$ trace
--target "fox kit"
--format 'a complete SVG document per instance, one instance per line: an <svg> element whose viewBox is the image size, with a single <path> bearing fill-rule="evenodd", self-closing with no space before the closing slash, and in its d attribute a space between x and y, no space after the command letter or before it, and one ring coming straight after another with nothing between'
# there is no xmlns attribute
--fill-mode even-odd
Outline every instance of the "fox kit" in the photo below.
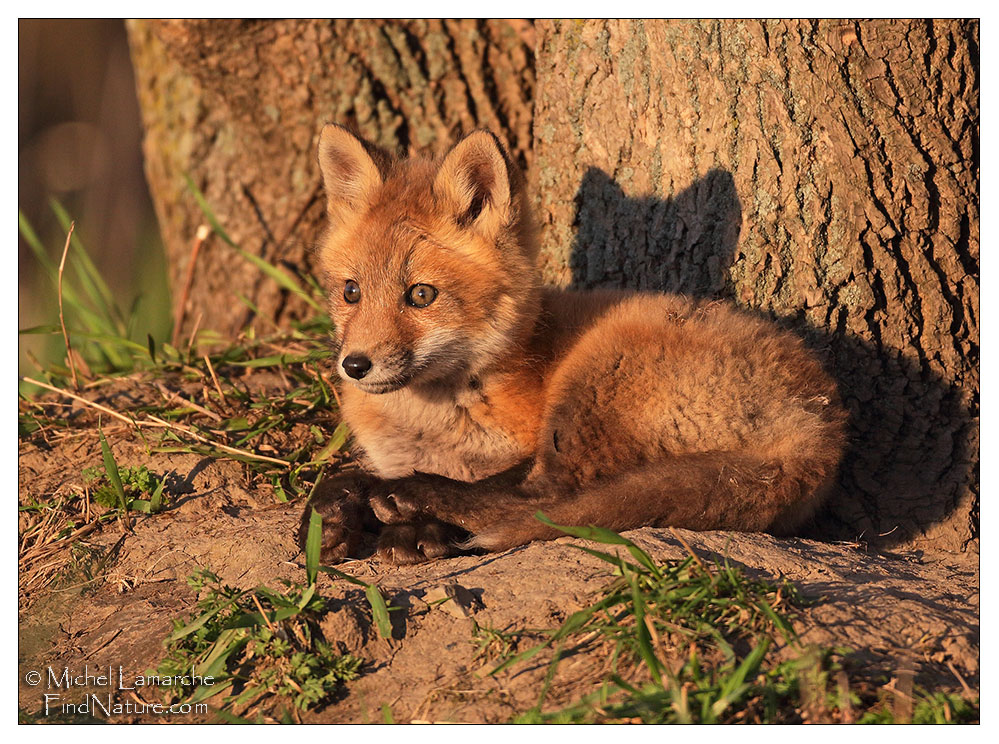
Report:
<svg viewBox="0 0 999 744"><path fill-rule="evenodd" d="M465 137L439 162L417 157L398 161L337 125L326 125L320 137L319 160L327 198L328 228L318 251L334 327L334 361L343 383L342 414L352 431L362 469L323 481L306 509L299 535L303 541L313 507L323 518L322 557L325 562L348 556L373 540L380 556L400 564L446 556L458 546L498 550L561 534L534 518L540 510L556 523L594 525L620 530L650 525L787 533L809 518L830 489L845 445L845 417L833 382L796 337L721 302L697 302L684 297L608 291L578 292L542 287L535 264L536 244L521 180L496 137L482 130Z"/></svg>

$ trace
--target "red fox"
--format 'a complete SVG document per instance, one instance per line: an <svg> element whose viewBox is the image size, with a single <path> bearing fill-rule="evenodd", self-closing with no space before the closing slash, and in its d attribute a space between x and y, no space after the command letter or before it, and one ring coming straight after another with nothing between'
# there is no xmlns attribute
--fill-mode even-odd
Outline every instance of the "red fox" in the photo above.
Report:
<svg viewBox="0 0 999 744"><path fill-rule="evenodd" d="M305 510L298 538L303 542L312 508L323 517L322 558L326 562L355 554L369 535L381 557L394 563L413 563L450 555L460 547L495 551L562 534L534 518L539 510L556 523L623 529L652 526L789 533L810 517L830 491L845 445L845 415L832 380L797 337L722 302L700 302L680 296L612 291L579 292L541 286L536 264L536 241L522 181L498 139L484 130L467 135L439 162L420 157L398 160L339 126L327 125L320 136L319 161L327 199L328 227L317 256L333 322L334 360L343 383L342 414L353 434L362 468L322 482Z"/></svg>

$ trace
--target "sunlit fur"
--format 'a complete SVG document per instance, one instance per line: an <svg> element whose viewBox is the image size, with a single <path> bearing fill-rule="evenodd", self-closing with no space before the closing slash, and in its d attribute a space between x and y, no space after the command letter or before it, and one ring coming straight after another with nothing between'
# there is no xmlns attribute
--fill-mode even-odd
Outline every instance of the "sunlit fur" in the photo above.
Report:
<svg viewBox="0 0 999 744"><path fill-rule="evenodd" d="M794 531L828 498L845 445L845 414L832 381L799 338L728 304L668 295L627 292L579 292L539 287L536 246L522 185L497 139L485 131L471 134L437 162L420 157L397 161L340 127L326 126L321 137L319 157L328 203L329 228L318 249L334 329L335 366L342 379L342 412L365 472L325 482L311 502L324 518L324 559L343 557L357 546L362 525L384 523L378 549L392 561L406 562L442 556L453 548L454 529L473 536L464 544L495 550L558 534L533 518L538 509L562 524L595 524L615 529L664 524L699 529ZM418 283L437 288L435 301L419 309L406 302L407 291ZM368 358L372 367L357 380L346 374L342 361L349 356ZM348 304L342 293L348 279L360 286L360 301Z"/></svg>
<svg viewBox="0 0 999 744"><path fill-rule="evenodd" d="M443 214L431 188L438 164L420 158L392 164L368 209L352 214L329 230L321 245L320 265L329 296L329 312L334 324L337 369L343 374L340 362L349 354L363 354L372 360L372 371L362 380L343 379L367 392L389 392L407 385L432 386L460 375L474 375L498 361L531 332L538 311L539 289L534 269L535 244L516 204L497 218L495 234L462 227L449 214ZM406 293L415 284L429 284L438 290L437 298L425 308L416 308L406 303ZM358 282L361 300L352 305L343 298L343 287L347 280Z"/></svg>

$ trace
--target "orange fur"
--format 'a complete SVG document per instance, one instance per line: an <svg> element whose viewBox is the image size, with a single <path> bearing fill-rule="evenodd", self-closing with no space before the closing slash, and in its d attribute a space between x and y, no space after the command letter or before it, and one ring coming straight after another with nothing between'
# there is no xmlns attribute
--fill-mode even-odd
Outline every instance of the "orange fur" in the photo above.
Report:
<svg viewBox="0 0 999 744"><path fill-rule="evenodd" d="M696 302L685 297L621 292L577 292L541 288L535 266L536 246L522 185L496 138L479 131L462 140L440 163L420 158L396 161L340 127L326 126L321 137L320 162L327 191L330 225L319 251L334 329L335 364L344 381L342 414L352 430L367 475L342 476L321 487L311 503L324 517L324 559L342 557L358 547L361 533L375 531L381 554L400 563L445 555L459 537L471 535L466 544L496 550L555 534L532 517L539 508L557 521L624 529L653 524L709 529L790 531L807 519L828 493L845 445L845 417L833 383L798 338L726 304ZM418 307L406 298L417 286L433 301Z"/></svg>

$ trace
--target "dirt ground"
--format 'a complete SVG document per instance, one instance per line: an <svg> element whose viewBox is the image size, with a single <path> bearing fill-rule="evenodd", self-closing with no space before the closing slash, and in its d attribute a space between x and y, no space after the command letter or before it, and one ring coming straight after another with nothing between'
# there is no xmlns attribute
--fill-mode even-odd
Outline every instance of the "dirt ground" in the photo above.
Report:
<svg viewBox="0 0 999 744"><path fill-rule="evenodd" d="M25 586L38 570L22 573L19 620L19 708L35 715L44 710L47 670L97 673L120 668L127 679L156 667L173 618L188 618L196 598L184 579L195 570L206 566L233 587L278 586L280 578L304 582L304 559L293 540L302 504L276 504L271 489L251 486L240 463L188 454L148 453L125 426L104 426L119 465L145 465L158 474L168 474L169 508L157 515L136 515L133 534L112 521L84 535L76 542L107 558L98 580L74 580L80 548L71 553L68 543L47 556L52 567L42 586ZM380 587L389 604L406 608L394 613L391 641L376 634L362 589L321 575L320 590L333 600L322 627L326 636L367 661L362 674L337 701L302 718L319 722L380 722L387 708L396 722L423 721L504 722L535 704L546 670L544 654L491 678L482 672L495 663L475 654L473 624L500 629L554 629L572 612L589 605L611 578L608 565L572 547L578 540L567 538L490 555L457 557L416 566L395 567L372 560L352 561L338 568ZM870 552L861 544L834 544L756 534L698 533L645 528L626 534L657 559L686 557L680 537L700 556L725 556L753 576L794 581L805 595L817 599L794 623L804 643L850 647L861 672L890 679L895 670L914 664L918 684L979 693L979 578L977 553ZM82 487L82 469L101 463L100 446L93 429L83 429L46 444L40 437L22 439L19 454L20 503L52 498ZM563 660L546 703L554 709L591 692L607 670L607 649L585 646ZM477 598L468 615L426 602L452 582L466 588ZM141 694L97 681L92 690L128 701ZM82 690L54 690L70 701L83 696ZM31 671L42 673L42 683L33 687L25 681ZM158 718L125 714L112 717L117 722Z"/></svg>

